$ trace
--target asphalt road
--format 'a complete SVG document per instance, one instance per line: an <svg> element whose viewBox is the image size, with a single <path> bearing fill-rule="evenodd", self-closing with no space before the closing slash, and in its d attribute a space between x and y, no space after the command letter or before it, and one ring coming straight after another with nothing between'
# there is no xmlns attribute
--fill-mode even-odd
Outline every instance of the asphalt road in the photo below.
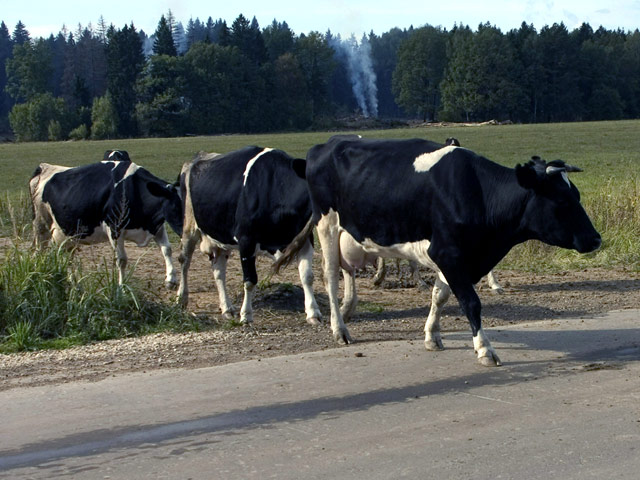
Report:
<svg viewBox="0 0 640 480"><path fill-rule="evenodd" d="M486 369L475 362L470 333L444 333L445 352L426 352L420 341L365 343L309 354L273 358L193 370L172 370L116 376L96 383L82 382L43 387L18 388L0 392L0 478L147 479L468 479L640 479L640 310L613 312L605 317L542 322L487 331L505 366Z"/></svg>

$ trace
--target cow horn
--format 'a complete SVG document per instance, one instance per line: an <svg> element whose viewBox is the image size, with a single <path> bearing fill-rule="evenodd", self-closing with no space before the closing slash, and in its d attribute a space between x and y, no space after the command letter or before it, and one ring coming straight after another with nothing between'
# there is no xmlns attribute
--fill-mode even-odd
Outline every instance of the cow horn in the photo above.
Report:
<svg viewBox="0 0 640 480"><path fill-rule="evenodd" d="M570 165L566 165L564 169L568 172L580 172L584 171L580 168L575 166Z"/></svg>

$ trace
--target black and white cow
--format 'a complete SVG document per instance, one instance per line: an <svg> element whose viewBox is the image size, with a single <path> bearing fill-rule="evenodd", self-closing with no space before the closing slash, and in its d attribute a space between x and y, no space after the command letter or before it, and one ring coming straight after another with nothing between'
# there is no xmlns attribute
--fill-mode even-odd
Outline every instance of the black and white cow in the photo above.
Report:
<svg viewBox="0 0 640 480"><path fill-rule="evenodd" d="M386 276L386 259L383 257L377 257L376 272L373 279L373 285L380 286ZM418 263L415 261L409 261L409 266L411 277L418 287L423 288L427 288L427 284L420 276L418 268ZM503 293L503 288L496 278L494 273L491 270L486 277L487 283L493 293ZM461 145L458 139L453 137L446 138L445 144L440 146L436 144L430 145L434 148L441 148L445 146L461 146ZM396 265L399 271L399 259L396 259ZM355 311L356 303L350 309L350 311ZM351 272L343 272L345 275Z"/></svg>
<svg viewBox="0 0 640 480"><path fill-rule="evenodd" d="M558 159L548 163L537 157L514 169L501 166L467 149L451 145L434 150L433 143L423 140L355 140L343 137L333 137L327 143L315 146L308 152L305 173L312 202L313 218L280 261L284 264L316 222L324 259L325 282L330 300L332 332L339 342L348 343L352 340L342 318L338 301L338 273L340 262L352 263L341 251L344 243L356 244L366 253L416 261L435 270L439 274L432 293L432 305L425 327L425 345L428 350L443 349L439 326L441 311L452 290L471 324L474 346L479 362L487 366L502 364L481 326L481 304L473 286L498 263L514 245L532 239L583 253L598 249L602 241L580 203L579 191L567 178L567 172L580 171ZM301 174L304 163L293 166Z"/></svg>
<svg viewBox="0 0 640 480"><path fill-rule="evenodd" d="M171 257L171 247L164 224L165 219L175 232L182 235L182 205L177 188L153 175L145 169L131 162L126 151L107 151L102 162L76 167L70 167L41 163L35 171L30 181L30 191L34 214L34 237L36 246L45 245L51 238L57 245L67 241L83 244L93 244L109 241L116 252L118 268L119 284L123 283L127 261L124 242L128 240L136 242L140 246L146 246L152 238L158 244L165 261L167 286L172 287L177 284L175 271Z"/></svg>
<svg viewBox="0 0 640 480"><path fill-rule="evenodd" d="M194 249L199 241L201 251L209 256L212 266L222 314L228 318L236 312L226 292L226 267L230 252L237 248L240 253L244 284L244 299L240 313L241 322L248 323L253 321L252 298L257 281L256 254L261 253L276 257L303 228L312 215L306 182L298 177L292 168L293 158L281 150L251 146L222 155L214 154L201 154L192 162L184 166L181 175L181 189L185 204L184 228L180 261L182 265L178 301L185 307L188 302L188 271ZM314 324L319 322L321 315L312 290L313 278L312 267L313 245L307 240L298 254L298 268L304 292L307 321Z"/></svg>

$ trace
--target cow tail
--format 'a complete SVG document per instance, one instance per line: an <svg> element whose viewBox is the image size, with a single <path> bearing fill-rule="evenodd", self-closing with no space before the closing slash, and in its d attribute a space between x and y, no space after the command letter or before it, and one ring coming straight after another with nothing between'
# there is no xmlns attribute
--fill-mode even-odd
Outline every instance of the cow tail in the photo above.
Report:
<svg viewBox="0 0 640 480"><path fill-rule="evenodd" d="M288 266L293 260L299 251L302 249L313 234L313 230L317 222L312 215L302 230L291 242L285 249L282 256L273 264L272 271L273 274L278 274L282 268Z"/></svg>
<svg viewBox="0 0 640 480"><path fill-rule="evenodd" d="M35 211L36 205L35 206L36 200L36 194L40 180L40 176L43 170L42 165L38 165L31 177L29 183L29 188L31 200L32 221L34 220L36 215ZM33 184L33 180L38 177L37 183Z"/></svg>

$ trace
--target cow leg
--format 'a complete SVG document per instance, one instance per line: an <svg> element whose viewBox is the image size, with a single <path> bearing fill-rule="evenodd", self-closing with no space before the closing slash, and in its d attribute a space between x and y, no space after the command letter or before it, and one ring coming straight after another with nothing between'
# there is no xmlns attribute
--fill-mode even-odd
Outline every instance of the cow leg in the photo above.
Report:
<svg viewBox="0 0 640 480"><path fill-rule="evenodd" d="M218 293L220 309L223 317L228 320L232 319L236 315L236 311L228 295L226 285L226 269L229 256L227 252L221 249L216 248L210 255L210 259L214 277L214 281Z"/></svg>
<svg viewBox="0 0 640 480"><path fill-rule="evenodd" d="M128 259L125 249L125 243L124 236L120 235L117 239L111 241L113 246L114 246L116 254L116 260L118 271L118 281L119 285L123 285L126 272L126 268Z"/></svg>
<svg viewBox="0 0 640 480"><path fill-rule="evenodd" d="M412 279L416 284L419 289L428 289L428 284L424 281L420 275L418 263L412 260L413 261L409 261L409 266L411 274Z"/></svg>
<svg viewBox="0 0 640 480"><path fill-rule="evenodd" d="M176 272L172 260L172 250L164 224L155 236L154 239L160 250L165 262L166 270L165 286L170 289L175 289L177 285Z"/></svg>
<svg viewBox="0 0 640 480"><path fill-rule="evenodd" d="M48 243L51 237L50 225L52 222L48 215L41 213L42 205L38 208L34 208L33 230L34 234L34 246L37 248L45 247Z"/></svg>
<svg viewBox="0 0 640 480"><path fill-rule="evenodd" d="M378 257L377 262L376 272L373 279L373 284L376 286L382 285L381 284L384 279L386 275L386 263L384 257Z"/></svg>
<svg viewBox="0 0 640 480"><path fill-rule="evenodd" d="M473 337L474 349L477 355L478 361L485 366L498 366L502 365L500 360L497 354L493 348L481 325L481 303L472 283L463 280L459 280L455 274L451 275L445 275L452 290L456 296L462 308L470 323Z"/></svg>
<svg viewBox="0 0 640 480"><path fill-rule="evenodd" d="M490 271L487 276L487 282L489 286L494 293L503 293L503 288L499 282L497 280L493 272L494 271Z"/></svg>
<svg viewBox="0 0 640 480"><path fill-rule="evenodd" d="M441 337L440 328L440 321L442 309L450 297L451 290L448 284L440 278L439 274L432 289L432 300L429 314L425 326L425 349L432 351L443 350L444 348Z"/></svg>
<svg viewBox="0 0 640 480"><path fill-rule="evenodd" d="M184 308L186 308L188 304L189 291L188 284L188 272L195 247L200 239L201 235L199 231L191 231L187 232L185 229L181 240L182 250L179 256L179 261L181 265L180 282L177 294L177 302Z"/></svg>
<svg viewBox="0 0 640 480"><path fill-rule="evenodd" d="M344 323L341 315L338 295L339 279L340 255L339 242L340 234L337 214L334 211L322 216L317 226L317 230L323 256L323 268L325 287L329 297L331 317L331 328L333 333L334 339L340 343L345 344L352 343L353 341Z"/></svg>
<svg viewBox="0 0 640 480"><path fill-rule="evenodd" d="M355 282L355 269L351 271L342 268L344 283L344 295L342 304L340 311L344 322L349 321L351 317L355 312L358 301Z"/></svg>
<svg viewBox="0 0 640 480"><path fill-rule="evenodd" d="M242 271L243 269L244 293L244 298L240 313L241 324L251 324L253 321L252 301L256 285L258 281L256 266L256 243L245 238L239 238L238 243L240 252Z"/></svg>
<svg viewBox="0 0 640 480"><path fill-rule="evenodd" d="M306 321L312 325L319 325L322 317L321 313L314 296L313 289L313 283L314 277L312 268L313 252L313 247L311 242L307 242L297 256L298 260L298 269L301 282L304 293L305 303Z"/></svg>

